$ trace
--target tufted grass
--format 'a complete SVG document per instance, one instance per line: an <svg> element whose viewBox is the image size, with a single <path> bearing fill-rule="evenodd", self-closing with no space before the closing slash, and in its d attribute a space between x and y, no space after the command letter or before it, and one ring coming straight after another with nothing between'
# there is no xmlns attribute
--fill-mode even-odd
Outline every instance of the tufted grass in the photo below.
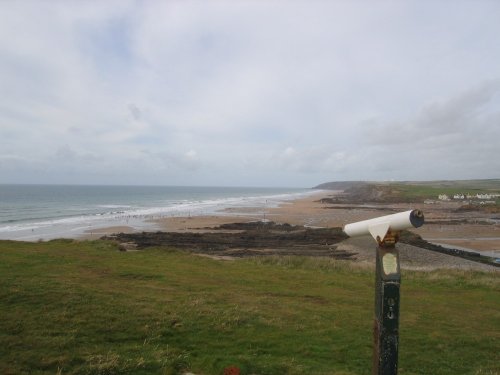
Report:
<svg viewBox="0 0 500 375"><path fill-rule="evenodd" d="M35 243L0 241L0 374L181 374L188 371L198 374L222 374L225 367L236 366L245 374L371 374L373 295L373 270L343 261L302 257L275 257L230 261L218 261L169 249L154 249L137 252L119 252L114 244L102 241L82 242L65 240ZM400 374L500 374L500 290L498 274L463 271L436 271L432 272L407 272L403 275L400 338Z"/></svg>

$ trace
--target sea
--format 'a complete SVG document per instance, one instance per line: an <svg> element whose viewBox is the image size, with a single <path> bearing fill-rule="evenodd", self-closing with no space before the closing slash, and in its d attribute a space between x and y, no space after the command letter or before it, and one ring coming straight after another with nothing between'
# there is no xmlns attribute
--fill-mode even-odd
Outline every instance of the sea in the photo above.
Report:
<svg viewBox="0 0 500 375"><path fill-rule="evenodd" d="M228 209L232 209L232 215L238 208L259 207L264 209L278 206L284 202L301 198L318 192L311 189L282 188L228 187L160 186L100 186L78 185L0 185L0 239L31 241L46 240L57 238L77 238L98 228L128 225L138 230L159 230L153 220L166 217L185 216L225 215Z"/></svg>

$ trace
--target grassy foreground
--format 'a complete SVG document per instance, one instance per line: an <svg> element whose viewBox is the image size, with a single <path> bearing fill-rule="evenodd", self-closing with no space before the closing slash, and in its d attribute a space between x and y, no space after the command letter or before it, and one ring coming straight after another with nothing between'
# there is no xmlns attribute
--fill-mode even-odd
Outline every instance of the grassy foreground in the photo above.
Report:
<svg viewBox="0 0 500 375"><path fill-rule="evenodd" d="M122 253L109 243L59 240L42 243L27 243L0 241L0 374L172 374L190 371L196 374L222 374L226 367L237 366L242 374L371 374L373 298L373 270L354 267L344 262L313 258L265 258L223 262L166 249ZM451 271L425 273L407 272L403 273L400 338L400 374L500 374L500 285L498 274Z"/></svg>

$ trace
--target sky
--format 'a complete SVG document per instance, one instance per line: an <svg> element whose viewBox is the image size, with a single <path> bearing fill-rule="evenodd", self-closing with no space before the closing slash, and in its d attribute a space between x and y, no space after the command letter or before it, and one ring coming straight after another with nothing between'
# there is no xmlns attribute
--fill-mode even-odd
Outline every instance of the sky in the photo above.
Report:
<svg viewBox="0 0 500 375"><path fill-rule="evenodd" d="M416 180L500 178L500 2L495 0L337 1L126 1L23 1L0 0L0 183L175 185L310 187L329 181L356 180Z"/></svg>

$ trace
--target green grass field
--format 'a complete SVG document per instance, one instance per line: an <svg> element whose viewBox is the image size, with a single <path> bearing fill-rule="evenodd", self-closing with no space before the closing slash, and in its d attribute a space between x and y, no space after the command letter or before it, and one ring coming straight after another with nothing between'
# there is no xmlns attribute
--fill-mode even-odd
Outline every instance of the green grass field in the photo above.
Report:
<svg viewBox="0 0 500 375"><path fill-rule="evenodd" d="M420 200L429 199L437 199L440 194L445 194L449 196L452 196L456 194L470 194L474 195L478 193L500 193L500 180L472 180L468 181L442 181L424 182L418 183L414 182L408 183L392 183L385 185L390 187L393 195L403 200L412 200L416 199Z"/></svg>
<svg viewBox="0 0 500 375"><path fill-rule="evenodd" d="M222 374L225 367L237 366L243 374L371 374L373 306L373 270L354 266L340 261L312 258L258 258L231 262L214 260L167 249L156 249L137 252L118 252L113 244L103 242L78 242L60 240L38 243L0 242L0 374L172 374L190 371L196 374ZM400 374L500 374L500 285L498 273L437 271L425 273L404 272L401 294Z"/></svg>

